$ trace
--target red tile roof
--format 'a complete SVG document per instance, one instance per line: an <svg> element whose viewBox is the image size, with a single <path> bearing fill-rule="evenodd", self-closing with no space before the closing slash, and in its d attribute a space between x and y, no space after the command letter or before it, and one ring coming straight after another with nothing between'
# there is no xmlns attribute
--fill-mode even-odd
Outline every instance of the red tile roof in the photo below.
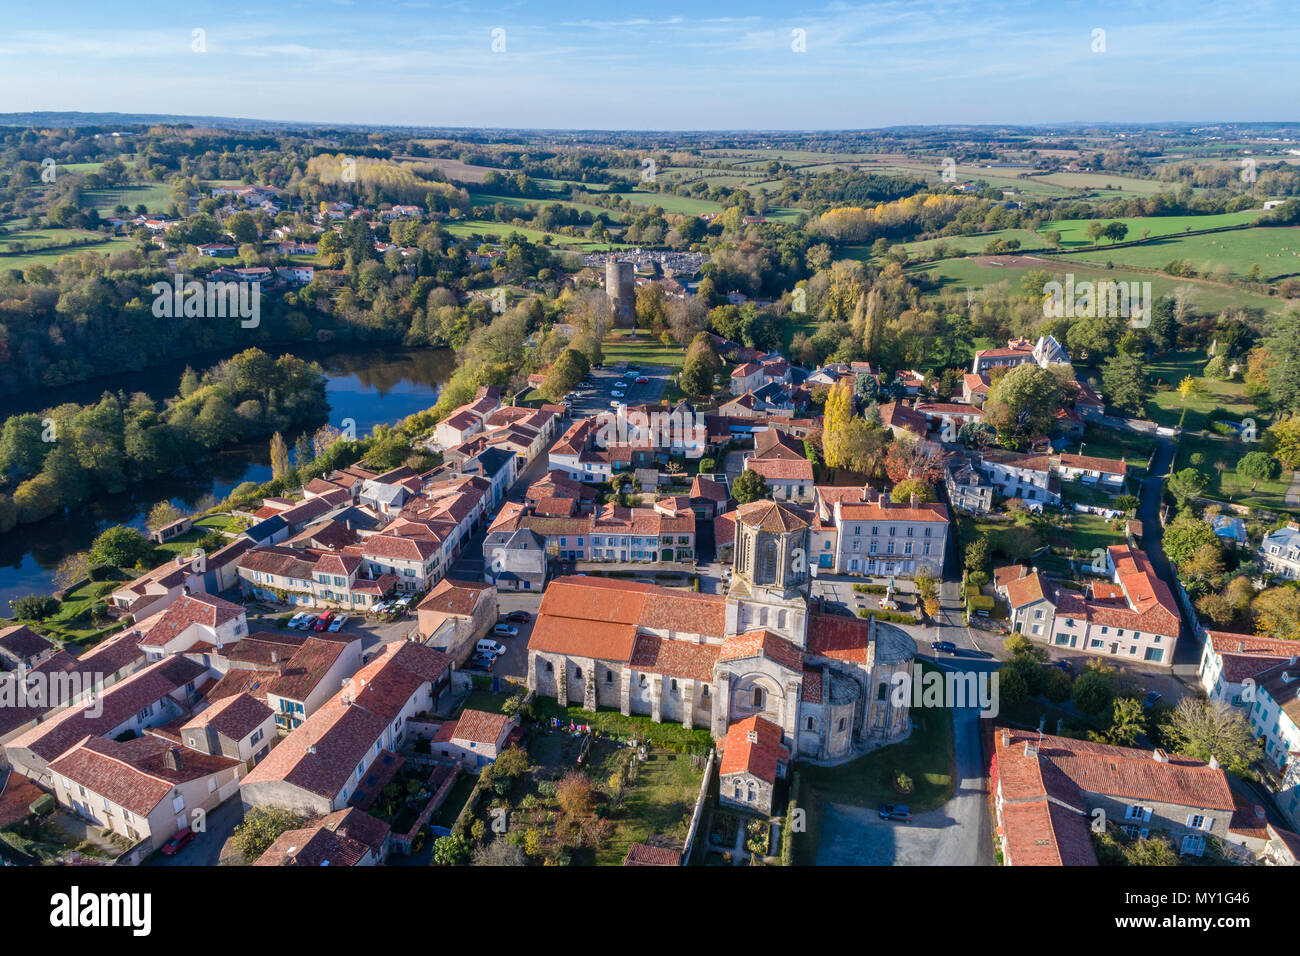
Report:
<svg viewBox="0 0 1300 956"><path fill-rule="evenodd" d="M511 725L511 719L504 714L465 709L459 716L450 735L450 739L486 744L497 744Z"/></svg>
<svg viewBox="0 0 1300 956"><path fill-rule="evenodd" d="M241 767L240 761L177 747L168 740L152 735L123 742L88 736L49 765L51 771L136 814L146 818L163 800L169 800L178 784ZM175 766L168 766L168 753L173 755Z"/></svg>
<svg viewBox="0 0 1300 956"><path fill-rule="evenodd" d="M182 595L168 607L140 642L141 646L162 646L182 633L194 623L216 628L243 615L245 611L241 606L212 595Z"/></svg>
<svg viewBox="0 0 1300 956"><path fill-rule="evenodd" d="M723 643L719 660L727 661L758 657L769 659L781 666L791 670L803 671L803 653L799 648L786 638L765 629L759 629L726 638Z"/></svg>
<svg viewBox="0 0 1300 956"><path fill-rule="evenodd" d="M763 717L755 715L731 724L721 745L722 755L719 770L719 776L741 773L749 773L769 783L775 783L778 775L779 764L789 760L789 750L782 742L783 733L779 726ZM755 740L750 739L751 733L755 736Z"/></svg>

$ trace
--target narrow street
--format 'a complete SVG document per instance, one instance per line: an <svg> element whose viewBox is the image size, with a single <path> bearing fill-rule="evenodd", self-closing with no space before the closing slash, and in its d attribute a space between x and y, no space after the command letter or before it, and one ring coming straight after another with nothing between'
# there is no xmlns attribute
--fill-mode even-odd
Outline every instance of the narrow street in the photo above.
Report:
<svg viewBox="0 0 1300 956"><path fill-rule="evenodd" d="M1142 525L1142 546L1158 576L1164 581L1176 596L1178 587L1174 573L1163 548L1163 527L1160 520L1164 482L1170 471L1176 448L1174 440L1164 436L1157 436L1157 448L1147 475L1142 481L1138 517ZM1198 666L1202 649L1196 634L1195 621L1189 621L1179 601L1180 633L1174 661L1175 668Z"/></svg>

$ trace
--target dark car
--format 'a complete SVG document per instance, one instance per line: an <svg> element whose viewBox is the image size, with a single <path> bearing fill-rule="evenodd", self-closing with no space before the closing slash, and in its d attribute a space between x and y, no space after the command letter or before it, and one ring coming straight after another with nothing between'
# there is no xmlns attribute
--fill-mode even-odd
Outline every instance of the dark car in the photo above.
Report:
<svg viewBox="0 0 1300 956"><path fill-rule="evenodd" d="M1149 708L1155 705L1158 701L1162 699L1162 695L1157 692L1153 691L1146 694L1143 699L1143 706Z"/></svg>
<svg viewBox="0 0 1300 956"><path fill-rule="evenodd" d="M1061 660L1050 661L1050 666L1058 668L1068 675L1073 675L1074 669L1072 665L1067 661Z"/></svg>
<svg viewBox="0 0 1300 956"><path fill-rule="evenodd" d="M878 811L881 819L893 821L910 822L912 818L909 808L905 805L883 804Z"/></svg>
<svg viewBox="0 0 1300 956"><path fill-rule="evenodd" d="M528 611L518 610L509 613L504 618L505 621L513 623L527 623L531 620L531 616Z"/></svg>
<svg viewBox="0 0 1300 956"><path fill-rule="evenodd" d="M190 843L194 839L196 834L190 828L186 827L178 831L161 849L161 853L166 856L173 856Z"/></svg>
<svg viewBox="0 0 1300 956"><path fill-rule="evenodd" d="M955 643L948 641L933 641L931 644L932 650L937 653L942 652L951 654L955 654L957 649Z"/></svg>

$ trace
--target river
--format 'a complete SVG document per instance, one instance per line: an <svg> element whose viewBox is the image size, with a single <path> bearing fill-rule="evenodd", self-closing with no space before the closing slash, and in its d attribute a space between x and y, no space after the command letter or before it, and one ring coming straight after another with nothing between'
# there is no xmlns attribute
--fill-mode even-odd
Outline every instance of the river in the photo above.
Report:
<svg viewBox="0 0 1300 956"><path fill-rule="evenodd" d="M12 617L9 600L29 593L49 593L56 589L53 579L59 562L68 555L85 550L104 528L119 523L143 529L148 510L163 498L183 509L192 509L205 494L220 500L244 481L264 482L271 478L268 441L222 451L191 474L172 476L133 487L128 493L100 496L69 512L19 527L0 537L0 617ZM327 377L328 422L341 428L345 419L353 419L358 437L368 434L375 424L390 424L435 404L441 388L454 369L455 357L450 350L355 349L343 352L311 346L269 350L274 356L287 351L320 363ZM158 401L176 394L185 365L204 370L226 356L217 353L143 371L0 399L0 422L8 415L45 409L64 402L92 403L106 390L143 391ZM285 435L291 450L297 433ZM321 422L303 430L313 431Z"/></svg>

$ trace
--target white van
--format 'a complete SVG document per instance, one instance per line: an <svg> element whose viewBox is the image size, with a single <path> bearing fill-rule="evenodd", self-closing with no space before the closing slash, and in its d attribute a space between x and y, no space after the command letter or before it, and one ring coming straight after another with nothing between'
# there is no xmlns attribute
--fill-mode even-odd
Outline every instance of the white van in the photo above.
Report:
<svg viewBox="0 0 1300 956"><path fill-rule="evenodd" d="M478 641L476 645L476 652L483 654L499 656L505 654L506 650L505 646L495 641L486 638Z"/></svg>

